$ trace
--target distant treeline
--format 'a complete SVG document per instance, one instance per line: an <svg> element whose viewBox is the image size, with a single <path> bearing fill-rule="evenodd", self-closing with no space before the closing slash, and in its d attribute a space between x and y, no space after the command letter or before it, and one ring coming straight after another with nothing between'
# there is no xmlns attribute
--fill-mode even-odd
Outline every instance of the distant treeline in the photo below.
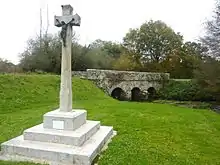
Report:
<svg viewBox="0 0 220 165"><path fill-rule="evenodd" d="M128 70L139 71L162 72L169 72L172 79L194 79L200 88L210 91L215 97L220 99L220 64L218 60L220 57L220 32L219 34L220 28L219 20L220 14L220 4L218 2L212 19L206 22L206 31L205 36L201 37L199 42L184 42L183 37L180 33L176 33L172 28L167 25L162 21L155 21L151 20L144 23L138 28L134 29L130 29L124 37L122 43L118 43L109 41L105 41L98 39L88 45L81 45L77 42L77 38L73 37L72 52L72 69L76 71L82 71L89 68L100 69ZM15 65L5 60L0 60L0 72L43 72L59 74L61 66L61 40L57 34L46 34L40 38L38 37L28 40L27 44L27 48L24 52L20 54L20 61L18 65Z"/></svg>

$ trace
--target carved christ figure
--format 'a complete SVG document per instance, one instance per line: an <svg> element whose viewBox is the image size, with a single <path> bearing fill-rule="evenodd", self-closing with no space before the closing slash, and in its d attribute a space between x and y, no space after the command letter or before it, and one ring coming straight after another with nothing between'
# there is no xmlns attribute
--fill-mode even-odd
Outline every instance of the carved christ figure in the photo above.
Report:
<svg viewBox="0 0 220 165"><path fill-rule="evenodd" d="M60 35L61 38L63 42L63 45L65 48L66 44L67 30L68 26L80 26L81 22L81 19L79 15L78 14L72 15L73 9L70 5L67 5L63 6L62 4L63 14L62 16L55 16L55 26L59 27L63 27L62 28Z"/></svg>

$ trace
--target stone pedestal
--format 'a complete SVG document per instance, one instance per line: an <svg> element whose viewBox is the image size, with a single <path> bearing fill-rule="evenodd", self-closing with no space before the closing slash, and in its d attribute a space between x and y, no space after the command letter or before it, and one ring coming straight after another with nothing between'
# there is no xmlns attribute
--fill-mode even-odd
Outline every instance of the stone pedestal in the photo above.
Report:
<svg viewBox="0 0 220 165"><path fill-rule="evenodd" d="M2 154L1 152L0 158L1 160L24 161L28 161L40 163L46 163L52 165L90 165L94 159L101 151L104 146L110 140L113 135L113 127L101 126L99 121L94 121L86 120L87 112L84 110L74 110L70 112L62 112L57 110L50 112L46 113L43 117L43 123L39 125L35 126L24 131L22 135L1 144Z"/></svg>
<svg viewBox="0 0 220 165"><path fill-rule="evenodd" d="M46 113L43 117L43 124L44 128L53 129L57 129L74 131L75 130L81 126L86 123L87 112L84 110L75 110L68 112L64 112L59 110L59 109L54 111Z"/></svg>

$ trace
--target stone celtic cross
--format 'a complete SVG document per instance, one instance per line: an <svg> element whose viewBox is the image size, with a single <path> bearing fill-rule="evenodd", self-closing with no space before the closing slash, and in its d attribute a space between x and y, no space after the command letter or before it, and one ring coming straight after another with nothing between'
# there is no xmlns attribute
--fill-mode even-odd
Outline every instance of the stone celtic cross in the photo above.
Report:
<svg viewBox="0 0 220 165"><path fill-rule="evenodd" d="M61 75L60 94L60 111L67 112L73 111L72 110L72 78L71 59L72 37L72 26L80 26L81 22L81 17L77 14L73 15L73 9L71 5L62 5L62 16L55 16L55 26L59 27L63 27L61 31L60 36L62 40L62 54L61 71Z"/></svg>

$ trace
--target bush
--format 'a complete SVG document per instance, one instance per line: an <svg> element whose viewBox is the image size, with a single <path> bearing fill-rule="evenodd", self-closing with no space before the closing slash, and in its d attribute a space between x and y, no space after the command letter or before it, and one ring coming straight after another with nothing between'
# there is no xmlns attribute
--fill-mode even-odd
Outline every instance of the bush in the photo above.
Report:
<svg viewBox="0 0 220 165"><path fill-rule="evenodd" d="M179 81L171 80L166 84L165 83L164 88L161 89L158 94L159 94L160 99L170 100L185 101L214 101L216 100L212 95L210 92L200 88L198 84L192 80L193 81Z"/></svg>
<svg viewBox="0 0 220 165"><path fill-rule="evenodd" d="M199 83L200 88L206 91L209 91L218 103L220 103L220 66L220 61L214 60L216 59L206 57L206 59L200 63L198 68L195 72L194 76L197 83L198 85Z"/></svg>

